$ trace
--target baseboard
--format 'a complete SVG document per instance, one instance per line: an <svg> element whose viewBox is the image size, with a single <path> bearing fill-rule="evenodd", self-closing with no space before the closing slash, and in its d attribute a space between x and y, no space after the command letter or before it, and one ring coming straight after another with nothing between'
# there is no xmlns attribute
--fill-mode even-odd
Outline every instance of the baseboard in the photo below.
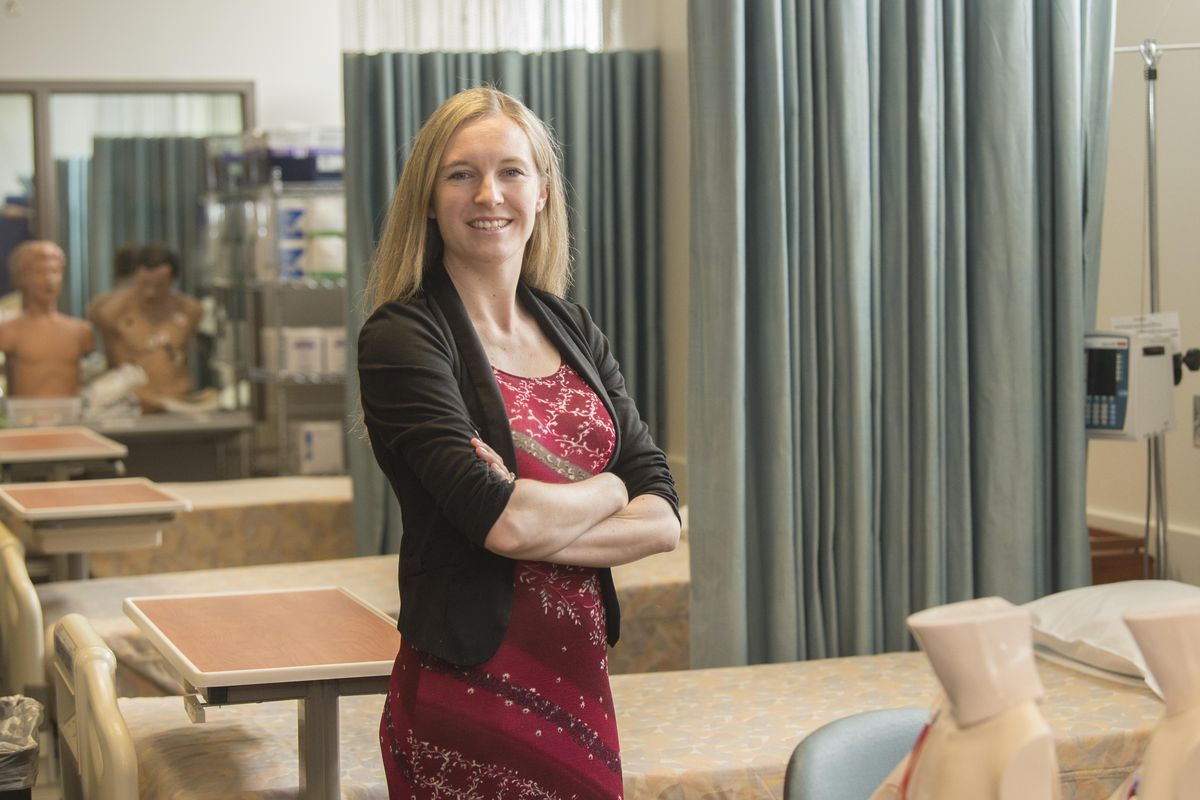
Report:
<svg viewBox="0 0 1200 800"><path fill-rule="evenodd" d="M1087 512L1087 524L1089 528L1132 536L1140 537L1144 535L1145 521L1143 517L1136 517L1109 511L1090 508ZM1200 529L1184 525L1169 524L1169 533L1171 537L1200 537Z"/></svg>
<svg viewBox="0 0 1200 800"><path fill-rule="evenodd" d="M1188 525L1170 524L1167 541L1167 578L1195 585L1200 585L1200 529ZM1138 537L1144 536L1144 518L1098 509L1089 509L1087 513L1088 528ZM1156 555L1152 530L1150 552Z"/></svg>

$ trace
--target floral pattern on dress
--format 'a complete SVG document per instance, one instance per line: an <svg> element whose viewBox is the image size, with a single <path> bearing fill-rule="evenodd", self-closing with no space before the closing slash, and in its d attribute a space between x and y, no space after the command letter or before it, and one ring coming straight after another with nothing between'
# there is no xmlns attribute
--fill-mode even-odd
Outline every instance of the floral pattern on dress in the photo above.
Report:
<svg viewBox="0 0 1200 800"><path fill-rule="evenodd" d="M543 377L520 377L494 369L497 382L504 397L514 444L518 453L518 476L539 477L526 474L530 465L521 462L531 460L564 480L574 482L597 474L607 466L614 450L616 434L614 424L598 396L565 361L554 374Z"/></svg>
<svg viewBox="0 0 1200 800"><path fill-rule="evenodd" d="M605 612L596 573L593 569L539 562L522 562L515 582L537 596L544 615L560 619L568 619L578 626L587 626L588 639L594 644L602 644L606 637Z"/></svg>

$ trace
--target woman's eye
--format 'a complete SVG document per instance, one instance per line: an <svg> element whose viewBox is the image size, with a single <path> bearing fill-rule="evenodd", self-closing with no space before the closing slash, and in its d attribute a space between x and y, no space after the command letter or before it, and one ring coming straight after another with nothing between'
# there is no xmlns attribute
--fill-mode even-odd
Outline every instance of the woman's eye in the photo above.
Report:
<svg viewBox="0 0 1200 800"><path fill-rule="evenodd" d="M507 177L522 177L525 173L519 168L512 167L505 170L503 174Z"/></svg>
<svg viewBox="0 0 1200 800"><path fill-rule="evenodd" d="M453 180L455 181L468 179L470 177L470 173L463 171L457 171L450 173L447 177L448 180Z"/></svg>

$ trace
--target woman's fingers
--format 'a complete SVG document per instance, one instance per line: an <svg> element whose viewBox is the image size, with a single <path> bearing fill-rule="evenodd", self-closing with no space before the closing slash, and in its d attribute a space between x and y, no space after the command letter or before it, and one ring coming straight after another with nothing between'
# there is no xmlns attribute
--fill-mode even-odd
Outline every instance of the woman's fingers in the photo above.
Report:
<svg viewBox="0 0 1200 800"><path fill-rule="evenodd" d="M511 482L515 480L515 474L509 470L500 456L479 438L472 438L470 442L479 458L487 463L490 468L502 477Z"/></svg>
<svg viewBox="0 0 1200 800"><path fill-rule="evenodd" d="M474 448L477 455L482 459L490 462L503 464L503 459L493 450L480 439L476 438L471 440L471 443Z"/></svg>

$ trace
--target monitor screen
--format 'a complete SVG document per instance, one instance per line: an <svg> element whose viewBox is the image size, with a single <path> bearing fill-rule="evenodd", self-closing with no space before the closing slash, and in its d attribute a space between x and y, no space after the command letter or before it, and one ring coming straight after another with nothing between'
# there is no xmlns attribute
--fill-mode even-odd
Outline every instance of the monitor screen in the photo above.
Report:
<svg viewBox="0 0 1200 800"><path fill-rule="evenodd" d="M1118 359L1123 351L1114 349L1087 349L1087 396L1115 396L1117 392L1117 373Z"/></svg>

